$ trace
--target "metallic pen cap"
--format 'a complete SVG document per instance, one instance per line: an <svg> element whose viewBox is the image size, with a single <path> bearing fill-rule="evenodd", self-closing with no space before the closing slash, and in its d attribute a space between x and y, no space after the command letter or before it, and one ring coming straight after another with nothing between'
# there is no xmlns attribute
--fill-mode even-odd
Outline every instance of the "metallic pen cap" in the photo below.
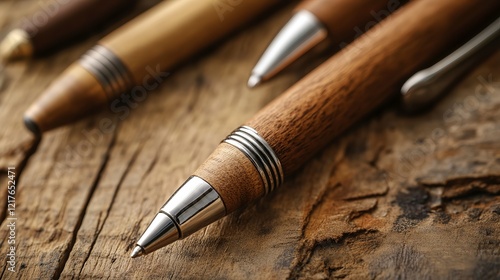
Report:
<svg viewBox="0 0 500 280"><path fill-rule="evenodd" d="M142 248L144 254L148 254L175 241L186 237L226 215L226 209L219 195L209 183L196 176L192 176L181 186L165 204L148 227L137 243L138 247ZM133 256L139 255L137 251Z"/></svg>
<svg viewBox="0 0 500 280"><path fill-rule="evenodd" d="M326 38L328 34L327 30L315 15L305 10L301 10L293 16L285 26L281 30L268 47L252 71L248 84L249 87L254 87L262 81L269 79Z"/></svg>

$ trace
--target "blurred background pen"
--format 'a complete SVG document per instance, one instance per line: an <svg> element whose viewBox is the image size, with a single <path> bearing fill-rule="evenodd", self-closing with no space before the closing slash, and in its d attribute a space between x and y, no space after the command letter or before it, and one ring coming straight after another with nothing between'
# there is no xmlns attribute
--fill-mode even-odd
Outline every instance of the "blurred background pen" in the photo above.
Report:
<svg viewBox="0 0 500 280"><path fill-rule="evenodd" d="M343 47L350 42L406 3L406 0L304 0L295 10L295 14L276 36L253 69L247 85L252 88L264 81L268 80L312 48L329 37L331 44Z"/></svg>
<svg viewBox="0 0 500 280"><path fill-rule="evenodd" d="M108 22L113 19L118 15L133 7L137 0L108 0L104 1L94 0L81 0L59 1L53 0L44 5L30 16L26 17L18 23L16 27L9 32L0 44L0 86L3 79L4 81L3 65L13 60L20 59L24 59L49 53L92 32L98 27Z"/></svg>
<svg viewBox="0 0 500 280"><path fill-rule="evenodd" d="M129 105L130 99L143 100L149 91L155 89L162 80L168 76L168 72L164 72L230 33L282 1L283 0L262 0L244 1L229 13L223 15L221 10L211 1L185 0L173 0L163 2L105 37L79 60L71 65L59 78L55 80L27 110L24 118L27 128L36 134L70 123L110 105L110 110L115 113L127 113L129 109L119 102Z"/></svg>

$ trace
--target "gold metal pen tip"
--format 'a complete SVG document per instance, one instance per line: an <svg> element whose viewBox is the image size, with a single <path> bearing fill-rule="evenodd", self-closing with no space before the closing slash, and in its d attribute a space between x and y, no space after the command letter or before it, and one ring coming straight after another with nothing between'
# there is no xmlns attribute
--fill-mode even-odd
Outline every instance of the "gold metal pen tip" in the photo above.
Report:
<svg viewBox="0 0 500 280"><path fill-rule="evenodd" d="M142 247L138 246L136 246L133 250L130 256L132 258L136 258L140 256L144 255L144 251Z"/></svg>
<svg viewBox="0 0 500 280"><path fill-rule="evenodd" d="M249 79L247 84L249 88L253 88L260 84L262 80L262 78L260 76L252 75L251 76Z"/></svg>
<svg viewBox="0 0 500 280"><path fill-rule="evenodd" d="M7 35L0 44L0 61L4 63L11 60L29 57L33 54L33 46L30 39L29 34L25 31L21 29L15 29L8 33Z"/></svg>

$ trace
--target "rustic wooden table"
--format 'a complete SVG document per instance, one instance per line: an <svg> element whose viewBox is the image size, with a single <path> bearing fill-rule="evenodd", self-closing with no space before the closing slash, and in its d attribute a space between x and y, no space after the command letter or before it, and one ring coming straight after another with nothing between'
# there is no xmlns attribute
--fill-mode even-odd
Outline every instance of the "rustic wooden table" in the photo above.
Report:
<svg viewBox="0 0 500 280"><path fill-rule="evenodd" d="M180 67L155 91L120 114L104 113L47 133L41 141L34 140L22 124L22 113L48 84L109 29L50 57L8 65L9 83L0 94L0 199L2 279L93 278L181 278L233 279L256 278L345 278L482 279L500 277L500 52L493 56L471 73L443 100L427 113L411 117L400 114L397 104L389 104L351 129L316 157L277 191L244 210L238 211L189 238L142 258L132 260L129 255L134 243L165 199L201 164L223 137L296 81L326 57L323 51L313 52L272 81L254 90L245 88L249 71L268 42L289 17L293 4L265 17ZM0 25L5 31L13 22L40 6L37 1L0 1ZM7 169L15 166L17 189L14 213L7 211ZM13 232L15 243L15 272L8 271L7 259ZM113 121L113 128L105 125L108 119ZM8 228L15 220L15 231Z"/></svg>

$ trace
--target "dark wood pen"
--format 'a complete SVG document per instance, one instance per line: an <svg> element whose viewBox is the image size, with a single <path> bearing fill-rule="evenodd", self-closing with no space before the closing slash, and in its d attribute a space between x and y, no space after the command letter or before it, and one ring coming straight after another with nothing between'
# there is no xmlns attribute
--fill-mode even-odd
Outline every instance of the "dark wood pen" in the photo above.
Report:
<svg viewBox="0 0 500 280"><path fill-rule="evenodd" d="M69 0L64 1L52 0L31 15L26 17L21 20L17 27L12 30L5 38L0 45L0 55L3 61L18 59L45 54L82 36L88 34L96 28L103 24L135 4L138 0L108 0L104 1L96 0Z"/></svg>

